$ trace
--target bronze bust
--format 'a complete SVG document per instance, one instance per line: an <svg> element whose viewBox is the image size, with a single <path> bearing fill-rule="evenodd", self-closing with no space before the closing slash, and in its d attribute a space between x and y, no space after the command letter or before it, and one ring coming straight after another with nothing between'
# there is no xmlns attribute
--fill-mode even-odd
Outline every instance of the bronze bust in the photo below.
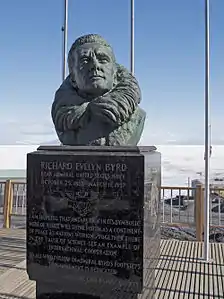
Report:
<svg viewBox="0 0 224 299"><path fill-rule="evenodd" d="M141 99L141 92L137 81L133 75L124 67L116 63L115 56L111 47L104 38L96 34L90 34L78 38L72 45L68 55L68 60L69 74L60 87L56 92L51 112L54 125L59 139L63 145L100 145L105 146L136 145L139 141L143 130L146 113L138 106Z"/></svg>

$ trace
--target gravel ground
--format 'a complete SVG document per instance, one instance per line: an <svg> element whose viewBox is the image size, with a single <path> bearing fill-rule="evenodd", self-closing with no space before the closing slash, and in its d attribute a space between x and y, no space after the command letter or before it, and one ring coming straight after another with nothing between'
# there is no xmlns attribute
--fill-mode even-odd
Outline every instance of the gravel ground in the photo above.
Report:
<svg viewBox="0 0 224 299"><path fill-rule="evenodd" d="M179 240L196 241L196 231L194 228L178 227L173 227L162 225L161 228L161 237L164 239L175 239ZM211 229L210 230L210 241L213 242L217 242L224 243L224 228L213 228Z"/></svg>

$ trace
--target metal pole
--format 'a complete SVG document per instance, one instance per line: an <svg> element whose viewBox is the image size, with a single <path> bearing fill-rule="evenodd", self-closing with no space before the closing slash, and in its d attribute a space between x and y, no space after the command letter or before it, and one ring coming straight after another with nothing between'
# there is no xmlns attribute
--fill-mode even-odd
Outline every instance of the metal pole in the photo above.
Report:
<svg viewBox="0 0 224 299"><path fill-rule="evenodd" d="M209 179L210 165L210 112L210 97L209 99L210 91L210 68L209 70L210 63L209 58L210 60L210 41L209 37L210 29L210 23L209 4L210 4L209 0L205 0L205 187L204 218L204 257L205 261L209 262L209 224L210 202L210 183Z"/></svg>
<svg viewBox="0 0 224 299"><path fill-rule="evenodd" d="M63 45L62 62L62 81L64 81L66 77L66 73L67 57L67 40L68 22L68 0L64 0L64 23L62 27L63 39Z"/></svg>
<svg viewBox="0 0 224 299"><path fill-rule="evenodd" d="M190 177L188 177L188 188L190 188Z"/></svg>
<svg viewBox="0 0 224 299"><path fill-rule="evenodd" d="M134 76L134 32L135 34L134 29L134 0L131 0L131 46L130 44L131 48L130 55L131 53L130 62L130 66L131 72Z"/></svg>

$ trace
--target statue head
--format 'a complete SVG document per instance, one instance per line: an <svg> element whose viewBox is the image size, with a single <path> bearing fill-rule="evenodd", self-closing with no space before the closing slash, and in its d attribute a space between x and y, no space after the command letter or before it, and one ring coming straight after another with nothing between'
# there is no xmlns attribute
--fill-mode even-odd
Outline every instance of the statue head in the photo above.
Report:
<svg viewBox="0 0 224 299"><path fill-rule="evenodd" d="M116 64L114 55L113 50L106 40L99 35L95 34L90 34L79 37L72 45L68 55L68 63L69 71L71 78L73 82L77 87L80 93L96 97L104 94L112 89L116 83Z"/></svg>

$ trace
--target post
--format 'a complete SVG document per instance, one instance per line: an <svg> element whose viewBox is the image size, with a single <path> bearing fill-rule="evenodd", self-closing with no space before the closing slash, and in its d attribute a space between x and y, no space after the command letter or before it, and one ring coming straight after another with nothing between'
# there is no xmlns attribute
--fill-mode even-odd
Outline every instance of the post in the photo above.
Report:
<svg viewBox="0 0 224 299"><path fill-rule="evenodd" d="M130 69L132 74L134 75L134 32L135 34L134 29L134 0L131 0L131 35L130 52Z"/></svg>
<svg viewBox="0 0 224 299"><path fill-rule="evenodd" d="M190 188L191 182L190 184L191 181L189 176L188 179L188 188Z"/></svg>
<svg viewBox="0 0 224 299"><path fill-rule="evenodd" d="M62 80L63 82L66 77L66 73L67 57L67 40L68 22L68 0L64 0L64 24L62 28L63 38L63 46L62 63Z"/></svg>
<svg viewBox="0 0 224 299"><path fill-rule="evenodd" d="M205 153L204 157L205 163L205 195L204 202L205 200L204 209L204 260L208 262L209 260L209 224L210 202L210 184L209 180L210 156L210 102L209 96L210 88L210 83L209 78L210 77L209 70L210 72L209 65L210 64L209 57L210 59L209 46L210 43L209 38L209 32L210 28L209 19L209 0L205 0Z"/></svg>
<svg viewBox="0 0 224 299"><path fill-rule="evenodd" d="M202 185L198 185L196 186L195 203L195 216L196 234L196 240L201 242L202 241L203 241L204 223L204 193Z"/></svg>
<svg viewBox="0 0 224 299"><path fill-rule="evenodd" d="M5 183L4 196L4 202L3 213L4 217L3 222L3 227L6 228L10 228L11 222L11 215L13 200L12 184L11 180L7 180Z"/></svg>

